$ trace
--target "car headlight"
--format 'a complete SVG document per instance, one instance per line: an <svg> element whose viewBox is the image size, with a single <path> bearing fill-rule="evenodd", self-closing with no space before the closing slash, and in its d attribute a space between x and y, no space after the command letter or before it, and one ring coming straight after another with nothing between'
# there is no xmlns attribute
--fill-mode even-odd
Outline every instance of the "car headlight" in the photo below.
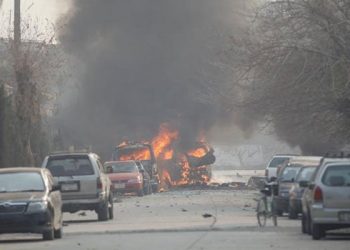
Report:
<svg viewBox="0 0 350 250"><path fill-rule="evenodd" d="M47 201L41 201L39 202L30 202L28 206L27 211L29 213L42 212L46 210L48 205Z"/></svg>

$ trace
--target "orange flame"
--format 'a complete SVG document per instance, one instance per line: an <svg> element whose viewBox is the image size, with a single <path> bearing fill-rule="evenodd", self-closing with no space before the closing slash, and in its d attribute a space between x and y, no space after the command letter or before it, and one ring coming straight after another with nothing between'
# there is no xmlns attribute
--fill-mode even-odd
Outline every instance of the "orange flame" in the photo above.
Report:
<svg viewBox="0 0 350 250"><path fill-rule="evenodd" d="M150 153L148 149L141 148L128 153L128 154L121 155L119 160L123 161L132 160L147 160L151 159L151 157Z"/></svg>
<svg viewBox="0 0 350 250"><path fill-rule="evenodd" d="M171 148L172 144L178 137L178 131L170 129L169 125L165 123L160 126L160 130L158 135L152 140L152 145L156 159L171 159L173 155L173 149Z"/></svg>
<svg viewBox="0 0 350 250"><path fill-rule="evenodd" d="M187 154L191 156L199 158L205 156L207 154L207 150L201 147L193 150L190 150Z"/></svg>

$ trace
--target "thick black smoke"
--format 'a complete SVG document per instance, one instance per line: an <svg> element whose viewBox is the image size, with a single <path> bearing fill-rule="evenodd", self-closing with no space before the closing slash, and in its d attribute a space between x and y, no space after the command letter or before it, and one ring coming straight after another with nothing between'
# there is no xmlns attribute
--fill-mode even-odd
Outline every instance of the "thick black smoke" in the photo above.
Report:
<svg viewBox="0 0 350 250"><path fill-rule="evenodd" d="M198 131L202 129L206 130L225 117L220 107L220 100L208 100L205 85L212 82L214 89L228 82L227 74L223 73L214 65L219 53L224 50L229 38L239 25L238 20L243 1L233 0L120 0L74 0L71 16L65 29L60 35L60 40L68 53L76 56L83 65L84 72L79 80L82 84L77 93L62 114L63 124L61 125L67 139L73 144L93 144L100 151L108 151L123 138L140 139L149 138L157 134L160 124L166 122L180 130L183 145L188 145L195 140Z"/></svg>

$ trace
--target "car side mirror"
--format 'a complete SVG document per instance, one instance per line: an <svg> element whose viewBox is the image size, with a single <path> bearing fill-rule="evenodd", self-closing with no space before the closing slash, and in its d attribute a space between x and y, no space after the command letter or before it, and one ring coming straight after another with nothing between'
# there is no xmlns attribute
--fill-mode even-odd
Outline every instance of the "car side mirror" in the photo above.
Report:
<svg viewBox="0 0 350 250"><path fill-rule="evenodd" d="M52 187L51 192L60 191L61 191L61 186L59 184L56 184L52 185Z"/></svg>
<svg viewBox="0 0 350 250"><path fill-rule="evenodd" d="M309 185L308 181L307 181L303 180L305 181L300 181L299 184L300 187L304 188L308 187L308 183Z"/></svg>
<svg viewBox="0 0 350 250"><path fill-rule="evenodd" d="M146 171L143 169L139 169L140 172L143 173Z"/></svg>

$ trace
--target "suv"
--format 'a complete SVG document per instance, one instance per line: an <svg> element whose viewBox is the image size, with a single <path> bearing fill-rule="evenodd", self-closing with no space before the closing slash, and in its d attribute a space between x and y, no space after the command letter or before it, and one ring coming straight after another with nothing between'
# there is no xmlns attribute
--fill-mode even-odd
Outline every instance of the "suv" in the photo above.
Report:
<svg viewBox="0 0 350 250"><path fill-rule="evenodd" d="M299 183L301 187L305 187L305 191L302 198L302 229L303 233L308 233L312 235L313 239L317 240L325 236L327 230L331 230L336 229L350 227L350 159L336 159L324 158L309 182L301 182Z"/></svg>
<svg viewBox="0 0 350 250"><path fill-rule="evenodd" d="M93 153L60 153L48 155L43 162L42 167L49 169L54 177L55 182L60 185L62 194L63 205L62 212L67 212L74 213L80 210L95 210L98 216L98 220L103 221L113 218L113 194L111 191L111 183L108 177L104 172L103 165L101 164L99 156Z"/></svg>
<svg viewBox="0 0 350 250"><path fill-rule="evenodd" d="M287 164L288 164L289 160L294 156L292 155L274 155L270 161L269 162L265 170L265 175L267 179L267 180L271 180L271 178L277 178L278 174L280 168Z"/></svg>

